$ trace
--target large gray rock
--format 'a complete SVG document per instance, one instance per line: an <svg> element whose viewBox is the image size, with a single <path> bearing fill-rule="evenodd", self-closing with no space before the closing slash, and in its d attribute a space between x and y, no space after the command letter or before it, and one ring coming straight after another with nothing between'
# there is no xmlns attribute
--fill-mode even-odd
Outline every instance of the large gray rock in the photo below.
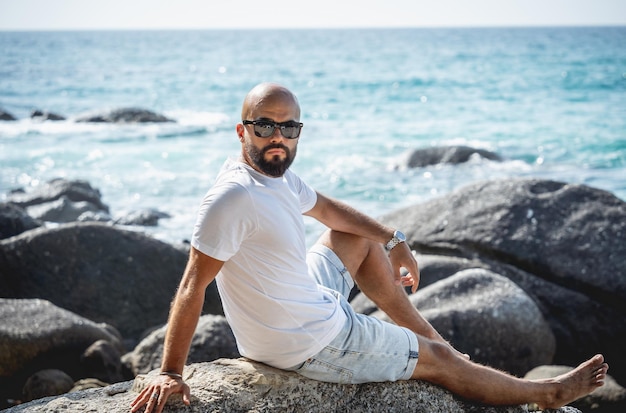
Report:
<svg viewBox="0 0 626 413"><path fill-rule="evenodd" d="M91 202L84 201L74 202L62 195L59 199L27 207L28 214L36 220L60 223L64 223L76 221L84 214L88 212L95 214L104 212Z"/></svg>
<svg viewBox="0 0 626 413"><path fill-rule="evenodd" d="M22 208L16 205L8 203L0 203L0 239L8 238L22 233L28 230L40 227L43 223L33 218Z"/></svg>
<svg viewBox="0 0 626 413"><path fill-rule="evenodd" d="M473 184L445 196L414 207L398 210L382 218L383 222L393 227L405 229L410 247L421 253L459 257L481 261L483 265L511 279L533 298L550 324L557 340L555 363L573 365L600 351L611 362L614 376L619 382L626 382L626 360L623 356L626 341L626 203L607 192L581 185L570 185L558 182L528 179L511 179Z"/></svg>
<svg viewBox="0 0 626 413"><path fill-rule="evenodd" d="M25 208L35 205L42 204L58 200L63 197L73 202L86 202L92 204L98 210L109 212L108 206L102 202L100 191L92 187L87 181L79 180L69 180L62 178L56 178L45 183L45 184L32 188L27 191L14 191L7 196L7 201Z"/></svg>
<svg viewBox="0 0 626 413"><path fill-rule="evenodd" d="M37 297L48 300L57 305L96 322L105 322L116 327L125 338L132 342L132 348L146 329L166 323L170 305L187 262L187 255L179 249L140 233L121 229L100 223L71 223L48 229L35 229L0 242L0 297L11 298ZM224 314L214 282L207 290L204 308L205 313Z"/></svg>
<svg viewBox="0 0 626 413"><path fill-rule="evenodd" d="M0 108L0 121L12 121L17 120L12 114Z"/></svg>
<svg viewBox="0 0 626 413"><path fill-rule="evenodd" d="M120 108L98 113L81 116L76 119L77 122L96 122L119 123L134 123L157 122L172 122L174 121L162 115L145 109L137 108Z"/></svg>
<svg viewBox="0 0 626 413"><path fill-rule="evenodd" d="M45 120L54 121L59 121L67 119L63 116L46 110L41 110L37 109L32 111L31 112L30 116L33 120L42 121L47 121Z"/></svg>
<svg viewBox="0 0 626 413"><path fill-rule="evenodd" d="M433 326L460 351L469 354L473 360L521 376L538 365L551 364L555 351L555 338L537 306L526 293L506 278L482 269L469 269L461 272L418 291L409 297L412 303ZM372 316L391 322L385 313L377 311Z"/></svg>
<svg viewBox="0 0 626 413"><path fill-rule="evenodd" d="M76 380L90 374L82 363L81 356L88 347L98 340L104 340L112 345L117 351L122 351L121 337L112 327L102 324L98 324L56 306L45 300L33 299L0 299L0 372L0 401L10 397L19 399L22 387L29 376L40 370L51 369L62 370Z"/></svg>
<svg viewBox="0 0 626 413"><path fill-rule="evenodd" d="M47 370L38 371L27 379L22 391L23 395L23 401L29 401L45 397L63 394L69 392L74 386L75 381L71 377L61 370L55 369L45 369Z"/></svg>
<svg viewBox="0 0 626 413"><path fill-rule="evenodd" d="M211 361L221 358L236 358L240 357L232 330L223 315L202 315L200 319L192 340L188 357L186 363L193 363ZM167 326L163 326L151 333L138 344L132 352L124 356L125 361L135 375L147 373L161 366L164 339Z"/></svg>
<svg viewBox="0 0 626 413"><path fill-rule="evenodd" d="M409 150L401 157L396 166L402 168L416 168L439 164L458 164L467 162L474 157L497 161L502 161L501 157L495 153L486 150L473 148L460 145L454 146L447 146L426 148Z"/></svg>
<svg viewBox="0 0 626 413"><path fill-rule="evenodd" d="M419 289L422 289L436 282L455 274L460 271L467 269L482 268L486 269L489 267L480 261L456 257L421 254L415 254L418 262L420 273ZM358 292L350 302L355 311L364 314L370 314L378 310L377 305L363 293ZM411 293L411 288L407 288L407 293Z"/></svg>
<svg viewBox="0 0 626 413"><path fill-rule="evenodd" d="M275 369L262 364L240 359L235 360L221 359L213 362L193 364L186 367L184 373L192 392L191 407L183 404L179 395L173 395L167 403L166 412L211 412L215 413L250 412L289 412L300 413L356 412L363 413L398 412L461 413L472 412L495 413L528 413L527 406L514 406L494 407L473 404L457 397L442 388L420 381L391 382L356 385L343 385L314 381L290 372ZM130 404L145 385L145 376L138 376L134 382L126 382L100 389L83 391L31 402L8 409L5 413L48 412L60 411L73 412L116 413L128 412ZM557 413L580 413L577 409L564 408L551 411Z"/></svg>

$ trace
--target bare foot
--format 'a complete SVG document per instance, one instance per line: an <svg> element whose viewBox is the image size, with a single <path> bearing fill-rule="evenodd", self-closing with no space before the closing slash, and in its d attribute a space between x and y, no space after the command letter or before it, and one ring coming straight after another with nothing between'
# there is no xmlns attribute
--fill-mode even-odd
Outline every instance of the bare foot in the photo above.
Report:
<svg viewBox="0 0 626 413"><path fill-rule="evenodd" d="M546 398L545 403L537 403L542 409L551 408L556 409L587 395L597 388L603 386L608 368L608 364L604 362L604 357L599 354L582 363L575 369L567 373L550 379L538 380L535 382L550 384L554 384L554 393Z"/></svg>

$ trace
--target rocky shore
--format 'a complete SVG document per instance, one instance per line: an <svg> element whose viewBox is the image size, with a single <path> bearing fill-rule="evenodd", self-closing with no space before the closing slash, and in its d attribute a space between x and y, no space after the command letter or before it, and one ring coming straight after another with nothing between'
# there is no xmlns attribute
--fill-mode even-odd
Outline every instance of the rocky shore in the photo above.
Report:
<svg viewBox="0 0 626 413"><path fill-rule="evenodd" d="M626 412L626 356L626 203L607 192L585 186L543 180L515 179L474 184L432 201L393 212L380 219L387 224L404 230L421 266L421 285L411 300L446 338L475 360L522 376L555 366L574 366L595 353L603 353L610 366L608 385L561 411ZM11 192L0 206L0 408L10 411L126 411L145 375L159 367L164 329L170 302L186 263L187 247L160 242L136 230L141 225L158 225L159 211L143 211L126 220L112 218L97 189L82 181L54 180L34 190ZM207 292L203 314L194 339L186 372L194 394L190 411L331 411L525 412L529 406L489 408L460 401L445 390L420 382L346 386L315 382L240 358L213 284ZM386 318L366 297L356 292L352 304L358 311ZM169 411L183 411L182 402L173 399Z"/></svg>

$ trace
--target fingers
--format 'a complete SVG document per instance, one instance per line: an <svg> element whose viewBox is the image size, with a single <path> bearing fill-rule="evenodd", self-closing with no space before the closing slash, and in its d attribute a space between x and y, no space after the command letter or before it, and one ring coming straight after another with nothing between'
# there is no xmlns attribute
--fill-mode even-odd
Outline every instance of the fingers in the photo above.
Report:
<svg viewBox="0 0 626 413"><path fill-rule="evenodd" d="M394 284L404 286L404 287L411 286L411 292L415 293L419 285L420 277L420 273L417 261L410 249L404 242L392 249L389 255L393 270ZM404 276L401 275L400 268L405 268L408 272L408 274Z"/></svg>
<svg viewBox="0 0 626 413"><path fill-rule="evenodd" d="M131 412L137 412L145 405L144 413L161 413L170 395L174 393L183 393L183 401L185 405L190 405L190 387L180 379L164 378L161 376L154 385L152 384L142 390L136 398L131 404Z"/></svg>
<svg viewBox="0 0 626 413"><path fill-rule="evenodd" d="M153 410L156 405L158 408L160 393L158 387L154 386L149 386L142 391L136 399L132 402L131 407L131 412L136 412L140 409L145 405L146 407L144 411L145 413L156 412L160 410Z"/></svg>

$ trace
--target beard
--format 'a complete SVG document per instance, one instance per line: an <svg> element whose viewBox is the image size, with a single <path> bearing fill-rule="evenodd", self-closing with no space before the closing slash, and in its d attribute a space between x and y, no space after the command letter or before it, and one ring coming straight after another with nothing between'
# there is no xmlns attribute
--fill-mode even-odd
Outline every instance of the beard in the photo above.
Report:
<svg viewBox="0 0 626 413"><path fill-rule="evenodd" d="M256 166L264 173L273 177L282 177L286 171L290 166L295 158L296 152L296 148L292 153L289 148L284 145L276 143L268 145L261 149L258 148L250 143L246 143L245 146L249 157ZM281 159L277 154L268 160L267 161L265 156L266 152L272 149L277 149L277 148L285 151L285 158Z"/></svg>

